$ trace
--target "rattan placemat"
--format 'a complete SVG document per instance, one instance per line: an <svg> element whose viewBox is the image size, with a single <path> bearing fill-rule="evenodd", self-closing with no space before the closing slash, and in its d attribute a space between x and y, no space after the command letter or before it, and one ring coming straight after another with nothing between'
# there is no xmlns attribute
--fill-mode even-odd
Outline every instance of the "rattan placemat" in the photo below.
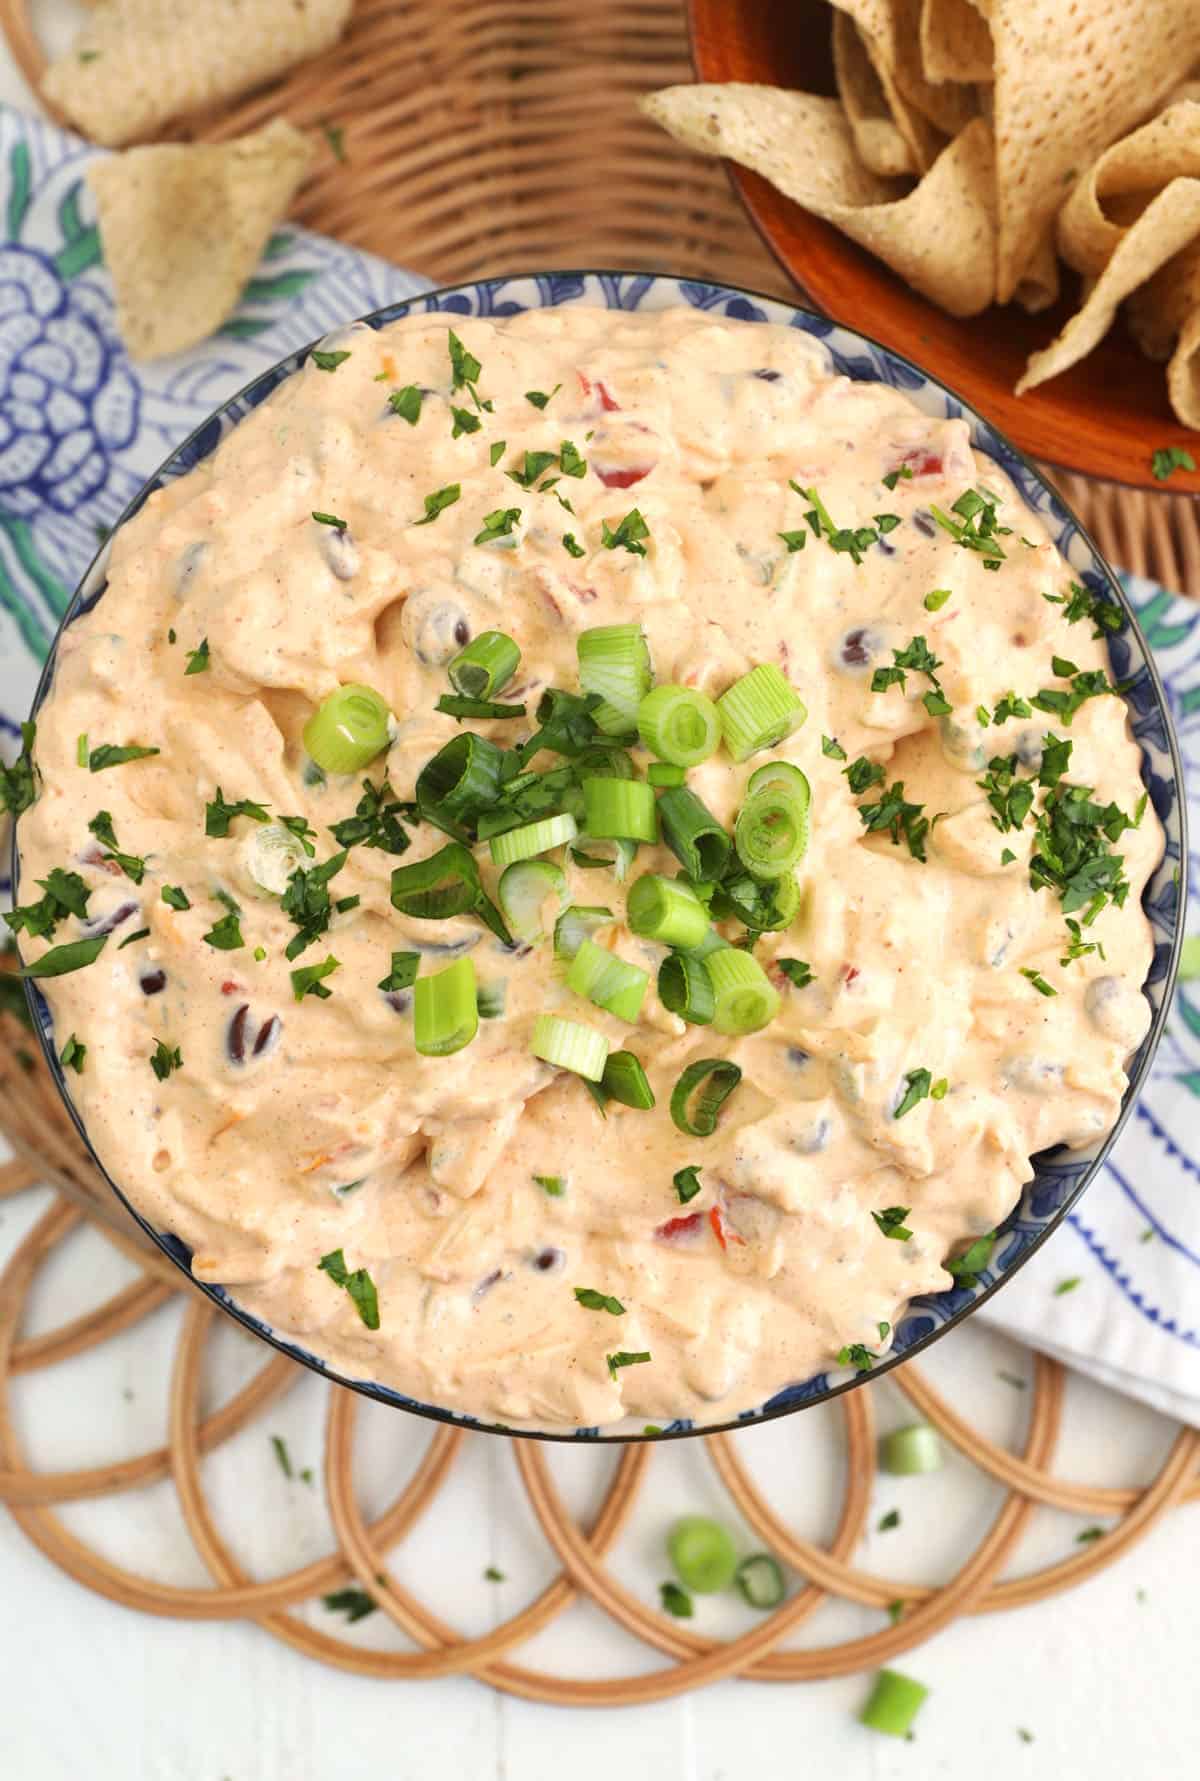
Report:
<svg viewBox="0 0 1200 1781"><path fill-rule="evenodd" d="M1132 1490L1065 1481L1055 1475L1065 1375L1056 1363L1035 1354L1025 1444L1015 1453L987 1441L908 1364L893 1376L917 1412L1006 1492L989 1530L947 1584L899 1584L854 1565L876 1467L870 1392L843 1396L845 1491L836 1530L827 1546L800 1539L768 1504L729 1438L704 1443L728 1496L761 1541L804 1580L798 1592L738 1639L714 1642L635 1599L605 1564L640 1489L653 1489L654 1449L626 1449L595 1520L584 1528L570 1517L536 1442L510 1442L510 1455L560 1574L533 1602L480 1639L465 1637L387 1571L388 1557L428 1509L466 1440L491 1439L433 1426L423 1459L390 1507L368 1526L356 1497L351 1440L359 1401L330 1388L324 1483L337 1543L328 1556L265 1582L248 1577L222 1536L203 1492L202 1455L235 1436L305 1372L284 1357L266 1355L254 1380L213 1414L201 1416L198 1399L203 1347L215 1314L197 1295L182 1318L162 1447L99 1467L57 1472L31 1466L11 1408L11 1380L81 1353L136 1325L182 1288L179 1275L124 1218L81 1146L29 1037L8 1015L0 1023L0 1124L19 1156L0 1170L0 1198L52 1183L57 1194L0 1275L0 1501L46 1556L99 1594L150 1613L196 1619L249 1618L314 1658L385 1680L469 1673L499 1689L560 1704L627 1705L662 1698L729 1675L810 1681L888 1662L961 1614L1019 1606L1072 1586L1122 1555L1174 1505L1200 1497L1200 1433L1181 1429L1152 1483ZM732 282L785 298L795 293L742 214L719 166L688 156L635 114L636 94L691 75L680 0L408 0L360 0L342 48L264 92L178 131L215 141L283 113L303 127L338 126L347 159L324 159L295 205L296 220L447 282L481 274L584 265L656 269ZM66 1528L54 1506L169 1479L173 1481L189 1533L213 1581L210 1589L167 1586L115 1565ZM1200 595L1200 529L1189 499L1146 496L1059 476L1060 485L1112 561ZM22 1337L27 1298L42 1265L85 1219L139 1264L140 1276L98 1309L35 1337ZM667 1660L647 1673L600 1680L566 1679L520 1665L519 1647L583 1596ZM417 1649L382 1652L319 1632L288 1610L356 1578ZM1041 1570L1001 1581L1039 1504L1116 1521L1104 1538ZM831 1595L890 1611L877 1633L800 1652L780 1647ZM22 0L0 0L0 19L23 70L35 84L43 62Z"/></svg>

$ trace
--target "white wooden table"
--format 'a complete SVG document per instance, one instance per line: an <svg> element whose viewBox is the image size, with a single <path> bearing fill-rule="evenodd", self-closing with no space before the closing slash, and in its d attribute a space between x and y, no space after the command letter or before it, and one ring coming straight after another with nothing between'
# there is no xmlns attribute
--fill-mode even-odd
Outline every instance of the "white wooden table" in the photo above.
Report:
<svg viewBox="0 0 1200 1781"><path fill-rule="evenodd" d="M309 1663L249 1625L176 1622L131 1614L85 1591L53 1569L0 1514L0 1776L17 1781L434 1781L494 1775L520 1781L717 1781L971 1776L972 1781L1123 1781L1142 1775L1173 1781L1196 1775L1196 1655L1200 1648L1200 1522L1191 1508L1085 1587L1028 1610L961 1621L899 1664L932 1687L912 1745L869 1734L854 1722L868 1685L861 1677L799 1688L733 1683L641 1710L565 1712L499 1696L466 1679L402 1685L366 1681ZM478 1633L524 1602L551 1572L504 1443L478 1438L396 1565L451 1621ZM99 1353L19 1382L15 1405L33 1457L47 1468L94 1463L161 1442L176 1309L167 1310ZM204 1465L220 1526L256 1575L268 1575L327 1550L329 1534L319 1488L283 1478L267 1437L284 1434L297 1467L318 1463L325 1387L306 1379L260 1424ZM953 1457L942 1475L880 1488L879 1510L901 1507L901 1528L869 1537L864 1562L898 1577L943 1578L983 1532L1000 1496ZM836 1415L821 1410L740 1438L757 1474L806 1535L828 1533L837 1496ZM207 1581L165 1484L103 1502L67 1506L62 1519L118 1561L181 1584ZM1070 1392L1067 1451L1073 1476L1126 1484L1147 1477L1171 1432L1157 1417L1087 1385ZM663 1575L662 1530L678 1512L724 1508L704 1454L693 1443L656 1457L652 1480L615 1560L622 1579L652 1602ZM933 1354L929 1374L996 1439L1019 1436L1022 1397L995 1377L1023 1363L1008 1343L974 1324ZM574 1610L521 1655L563 1673L618 1674L656 1661L587 1610ZM108 1293L128 1275L99 1237L75 1238L40 1281L32 1330L50 1327ZM424 1425L368 1406L362 1417L362 1501L376 1509L428 1437ZM606 1455L556 1451L554 1471L569 1501L586 1513L613 1462ZM209 1389L218 1402L256 1358L243 1339L223 1330L214 1345ZM1079 1523L1048 1513L1037 1518L1021 1562L1045 1562L1069 1549ZM805 1628L805 1643L874 1630L879 1615L842 1604ZM0 1261L34 1218L34 1197L0 1206ZM749 1612L734 1603L703 1603L697 1628L722 1633L744 1626ZM27 107L34 102L0 50L0 100ZM61 40L70 25L71 0L44 0L46 37ZM885 1381L876 1391L883 1427L902 1419L899 1397ZM357 1629L372 1642L401 1644L378 1614ZM486 1565L505 1571L505 1584L484 1581ZM331 1632L339 1625L317 1607L313 1620Z"/></svg>

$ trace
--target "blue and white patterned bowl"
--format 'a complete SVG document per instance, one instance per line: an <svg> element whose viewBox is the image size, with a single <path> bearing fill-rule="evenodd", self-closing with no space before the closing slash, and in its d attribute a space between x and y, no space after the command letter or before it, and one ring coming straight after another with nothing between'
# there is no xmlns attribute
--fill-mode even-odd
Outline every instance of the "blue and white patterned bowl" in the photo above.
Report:
<svg viewBox="0 0 1200 1781"><path fill-rule="evenodd" d="M550 305L579 304L625 311L691 306L725 318L795 327L823 342L835 370L856 381L878 381L904 391L923 413L966 420L974 447L1005 470L1030 509L1039 514L1081 583L1121 604L1125 628L1110 640L1110 651L1142 753L1142 778L1167 836L1164 859L1146 887L1143 903L1157 943L1146 991L1154 1012L1149 1033L1132 1061L1117 1128L1087 1151L1056 1149L1037 1157L1035 1177L1001 1228L992 1259L973 1286L916 1298L894 1330L894 1353L867 1375L835 1370L790 1384L764 1404L747 1407L730 1427L770 1418L824 1400L879 1376L953 1327L993 1293L1049 1237L1092 1180L1130 1113L1162 1032L1182 942L1186 847L1186 814L1180 758L1160 677L1123 590L1088 536L1031 463L971 408L911 363L873 341L817 315L731 287L639 273L565 272L482 281L424 294L376 311L364 320L377 329L409 313L499 317ZM294 352L246 386L182 443L132 501L118 524L128 521L154 490L186 473L213 452L225 435L304 364L308 348ZM192 1283L255 1334L327 1377L377 1399L433 1418L503 1433L518 1433L422 1403L373 1382L346 1379L245 1312L224 1288ZM32 983L26 985L46 1060L82 1139L88 1139L57 1057L48 1005ZM97 554L66 613L59 633L103 596L110 543ZM154 1229L107 1174L111 1187L146 1233L191 1279L189 1251L176 1236ZM582 1428L546 1432L552 1438L602 1440L637 1438L636 1432L615 1434ZM53 679L57 637L34 698L35 716ZM681 1419L662 1430L667 1436L713 1432L713 1427ZM19 863L14 840L14 884Z"/></svg>

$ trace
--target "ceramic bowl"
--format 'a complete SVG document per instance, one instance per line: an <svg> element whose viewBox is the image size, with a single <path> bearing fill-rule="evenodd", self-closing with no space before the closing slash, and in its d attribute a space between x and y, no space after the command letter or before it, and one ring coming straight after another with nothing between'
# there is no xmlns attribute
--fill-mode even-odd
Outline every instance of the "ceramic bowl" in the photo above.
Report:
<svg viewBox="0 0 1200 1781"><path fill-rule="evenodd" d="M1003 1286L1024 1260L1050 1236L1095 1175L1134 1103L1162 1031L1182 940L1183 894L1178 866L1186 856L1186 816L1179 756L1161 680L1123 591L1086 533L1027 459L968 405L910 362L879 344L823 317L731 287L640 273L587 271L492 279L423 294L364 317L373 329L412 313L499 317L538 307L576 303L624 311L650 311L681 305L750 323L771 322L798 329L821 342L835 371L855 380L878 381L903 391L925 414L965 419L975 448L1006 471L1029 508L1038 513L1080 582L1122 605L1125 627L1109 641L1115 677L1122 681L1133 730L1142 750L1142 779L1166 833L1166 855L1145 889L1144 908L1154 930L1155 957L1145 989L1154 1013L1148 1034L1132 1062L1116 1130L1091 1149L1050 1151L1037 1158L1034 1178L1001 1228L991 1261L973 1286L916 1298L894 1330L894 1351L868 1375L833 1369L789 1384L764 1403L746 1404L734 1421L719 1425L679 1420L663 1429L669 1435L708 1433L785 1414L875 1379L946 1333ZM506 1429L411 1399L378 1383L344 1377L243 1310L229 1291L192 1280L188 1250L174 1234L151 1227L95 1158L114 1191L149 1236L211 1300L257 1335L321 1374L383 1402L442 1420L504 1433L542 1433ZM309 349L305 347L251 382L184 441L134 499L118 524L127 523L153 491L183 475L212 453L228 432L302 366ZM48 1006L32 981L26 987L46 1061L83 1141L88 1137L61 1067ZM111 539L93 561L65 615L59 635L104 596ZM555 1438L591 1440L636 1439L638 1430L559 1429L543 1431ZM52 683L59 638L55 639L34 699L35 717ZM19 870L19 823L14 843L14 881Z"/></svg>

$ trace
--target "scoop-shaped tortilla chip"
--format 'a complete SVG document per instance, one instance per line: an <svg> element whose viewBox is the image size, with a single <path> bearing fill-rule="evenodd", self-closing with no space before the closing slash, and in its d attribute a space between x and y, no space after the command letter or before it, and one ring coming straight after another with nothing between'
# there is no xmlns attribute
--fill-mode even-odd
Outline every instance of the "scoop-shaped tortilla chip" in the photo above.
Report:
<svg viewBox="0 0 1200 1781"><path fill-rule="evenodd" d="M856 157L853 133L840 102L813 95L760 86L732 83L670 87L641 100L642 109L685 145L713 155L725 155L756 172L809 211L829 221L892 267L908 284L954 315L976 314L991 302L994 282L993 168L990 135L985 122L976 118L945 150L916 188L905 195L897 183L872 174Z"/></svg>
<svg viewBox="0 0 1200 1781"><path fill-rule="evenodd" d="M47 101L88 138L111 148L152 136L170 119L244 93L332 46L344 30L354 0L206 0L184 7L176 0L97 0L67 54L50 65L41 85Z"/></svg>
<svg viewBox="0 0 1200 1781"><path fill-rule="evenodd" d="M1093 0L1083 10L1077 0L992 0L990 21L994 50L994 120L998 210L997 297L1002 303L1013 295L1068 189L1100 152L1148 115L1200 54L1200 6L1193 0Z"/></svg>
<svg viewBox="0 0 1200 1781"><path fill-rule="evenodd" d="M1168 368L1168 394L1177 417L1186 426L1200 430L1200 306L1185 322L1180 332L1178 342Z"/></svg>
<svg viewBox="0 0 1200 1781"><path fill-rule="evenodd" d="M118 329L133 359L151 359L175 352L209 336L232 311L272 232L308 168L313 150L308 138L279 118L263 129L224 144L145 146L91 161L86 175L94 196L104 256L114 286Z"/></svg>
<svg viewBox="0 0 1200 1781"><path fill-rule="evenodd" d="M957 134L979 111L972 89L952 84L937 84L926 78L922 60L920 21L922 0L832 0L835 6L858 25L898 126L906 134L919 135L921 119L934 126L940 137L931 143L920 165L927 168L942 145L940 138Z"/></svg>
<svg viewBox="0 0 1200 1781"><path fill-rule="evenodd" d="M848 15L834 11L832 40L835 76L839 94L861 159L870 170L889 177L917 171L917 158L910 143L895 120L856 23Z"/></svg>
<svg viewBox="0 0 1200 1781"><path fill-rule="evenodd" d="M970 0L922 0L920 27L921 57L926 78L933 83L956 82L961 83L990 82L994 76L991 35L981 8Z"/></svg>
<svg viewBox="0 0 1200 1781"><path fill-rule="evenodd" d="M1188 101L1175 106L1105 151L1079 182L1060 215L1058 234L1062 255L1091 282L1085 301L1050 347L1032 355L1017 389L1018 394L1058 374L1090 352L1110 326L1118 305L1200 236L1200 106Z"/></svg>

